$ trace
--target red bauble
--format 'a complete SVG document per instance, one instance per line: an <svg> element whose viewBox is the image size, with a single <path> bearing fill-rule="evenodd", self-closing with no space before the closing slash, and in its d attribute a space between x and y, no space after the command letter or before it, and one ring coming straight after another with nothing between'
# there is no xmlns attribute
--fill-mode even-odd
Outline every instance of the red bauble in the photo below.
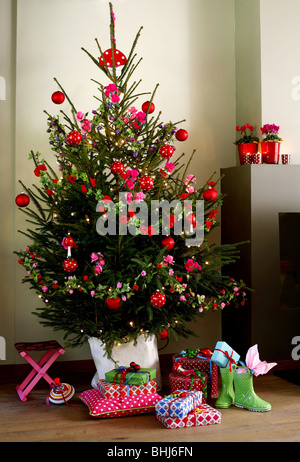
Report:
<svg viewBox="0 0 300 462"><path fill-rule="evenodd" d="M176 133L175 136L178 141L185 141L188 137L188 133L187 131L183 129L179 129Z"/></svg>
<svg viewBox="0 0 300 462"><path fill-rule="evenodd" d="M166 329L160 333L160 339L163 340L167 339L168 337L168 330Z"/></svg>
<svg viewBox="0 0 300 462"><path fill-rule="evenodd" d="M75 131L71 131L67 136L67 142L72 145L74 146L79 144L81 141L81 135L78 131L74 130Z"/></svg>
<svg viewBox="0 0 300 462"><path fill-rule="evenodd" d="M153 113L155 109L155 107L154 103L152 103L150 104L150 101L146 101L148 102L143 103L142 107L142 111L146 113L147 113L147 110L149 114ZM150 105L150 109L149 106L149 104ZM149 108L149 111L148 109Z"/></svg>
<svg viewBox="0 0 300 462"><path fill-rule="evenodd" d="M152 177L147 175L143 176L142 176L139 181L139 185L142 190L145 191L151 190L154 186L154 181Z"/></svg>
<svg viewBox="0 0 300 462"><path fill-rule="evenodd" d="M24 207L28 206L30 202L30 198L27 194L23 193L22 193L17 196L16 195L15 201L16 205L20 207Z"/></svg>
<svg viewBox="0 0 300 462"><path fill-rule="evenodd" d="M57 104L61 104L63 103L65 99L65 95L60 91L57 91L53 93L51 98L54 103Z"/></svg>
<svg viewBox="0 0 300 462"><path fill-rule="evenodd" d="M106 300L106 304L108 308L112 310L116 310L120 308L121 303L121 299L119 297L117 298L109 298Z"/></svg>
<svg viewBox="0 0 300 462"><path fill-rule="evenodd" d="M173 228L175 224L177 221L177 219L175 215L170 215L169 218L169 227L172 228Z"/></svg>
<svg viewBox="0 0 300 462"><path fill-rule="evenodd" d="M174 247L175 243L174 239L172 237L168 236L164 238L163 238L161 242L161 246L163 247L167 247L168 250L170 250Z"/></svg>
<svg viewBox="0 0 300 462"><path fill-rule="evenodd" d="M160 307L164 306L166 302L166 298L164 294L163 294L158 290L153 294L151 295L150 300L152 305L156 307Z"/></svg>
<svg viewBox="0 0 300 462"><path fill-rule="evenodd" d="M196 227L197 224L196 217L193 213L191 213L185 218L187 219L187 223L193 226L194 227Z"/></svg>
<svg viewBox="0 0 300 462"><path fill-rule="evenodd" d="M215 188L209 188L203 192L203 196L204 200L208 200L213 201L217 199L218 192L217 191Z"/></svg>
<svg viewBox="0 0 300 462"><path fill-rule="evenodd" d="M159 152L162 158L167 159L168 159L172 156L174 152L174 148L170 145L164 145L160 148Z"/></svg>
<svg viewBox="0 0 300 462"><path fill-rule="evenodd" d="M63 263L63 268L66 272L70 273L75 272L78 267L77 261L73 258L67 258Z"/></svg>
<svg viewBox="0 0 300 462"><path fill-rule="evenodd" d="M123 163L117 161L112 163L110 169L112 174L114 175L123 174L125 169Z"/></svg>
<svg viewBox="0 0 300 462"><path fill-rule="evenodd" d="M211 350L207 348L202 349L200 351L200 355L205 356L203 357L211 358L212 354L213 354Z"/></svg>

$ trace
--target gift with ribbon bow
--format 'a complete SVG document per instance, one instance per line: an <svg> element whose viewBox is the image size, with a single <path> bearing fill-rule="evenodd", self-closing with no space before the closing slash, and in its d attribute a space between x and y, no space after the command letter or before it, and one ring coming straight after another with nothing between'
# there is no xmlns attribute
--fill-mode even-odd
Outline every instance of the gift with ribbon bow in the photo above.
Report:
<svg viewBox="0 0 300 462"><path fill-rule="evenodd" d="M135 396L139 396L147 394L156 393L157 389L157 383L153 380L140 385L118 384L107 382L106 383L104 379L100 379L97 383L97 387L99 390L103 398L110 399L114 399Z"/></svg>
<svg viewBox="0 0 300 462"><path fill-rule="evenodd" d="M156 369L142 368L138 365L127 367L122 366L118 368L112 370L105 373L105 380L106 382L126 384L136 385L140 385L148 382L156 378Z"/></svg>
<svg viewBox="0 0 300 462"><path fill-rule="evenodd" d="M201 373L198 369L194 369L186 370L181 366L180 362L176 362L173 366L172 371L169 375L169 385L170 393L174 393L180 391L202 391L202 403L206 403L207 399L207 391L208 375Z"/></svg>
<svg viewBox="0 0 300 462"><path fill-rule="evenodd" d="M202 392L198 391L185 391L165 396L164 398L156 403L155 408L156 414L163 417L167 417L166 416L183 418L190 412L202 403Z"/></svg>
<svg viewBox="0 0 300 462"><path fill-rule="evenodd" d="M194 350L188 349L182 350L181 353L173 355L172 360L173 366L178 363L186 370L198 370L202 375L206 374L208 378L207 383L207 398L214 398L218 396L218 366L211 361L212 351L206 348L204 349L198 349Z"/></svg>
<svg viewBox="0 0 300 462"><path fill-rule="evenodd" d="M229 368L230 372L236 365L237 367L240 357L240 355L231 348L226 342L222 341L218 341L215 347L211 360L220 367Z"/></svg>
<svg viewBox="0 0 300 462"><path fill-rule="evenodd" d="M164 417L156 414L156 418L168 429L183 428L216 424L221 424L221 413L217 410L206 404L202 404L189 413L183 418L178 417L174 418L168 416Z"/></svg>

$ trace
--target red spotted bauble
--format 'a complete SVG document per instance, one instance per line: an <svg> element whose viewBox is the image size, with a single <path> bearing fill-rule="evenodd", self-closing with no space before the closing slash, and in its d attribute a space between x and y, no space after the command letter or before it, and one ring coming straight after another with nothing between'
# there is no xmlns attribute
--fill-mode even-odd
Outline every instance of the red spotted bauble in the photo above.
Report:
<svg viewBox="0 0 300 462"><path fill-rule="evenodd" d="M149 114L153 113L155 109L155 107L154 103L151 103L150 105L150 101L145 101L147 102L143 103L142 107L142 111L146 113L147 113L147 110Z"/></svg>
<svg viewBox="0 0 300 462"><path fill-rule="evenodd" d="M151 295L150 300L152 305L156 307L161 307L165 305L166 301L166 296L163 294L158 290L153 294Z"/></svg>
<svg viewBox="0 0 300 462"><path fill-rule="evenodd" d="M203 196L204 200L215 201L217 199L218 193L216 189L214 188L209 188L203 192Z"/></svg>
<svg viewBox="0 0 300 462"><path fill-rule="evenodd" d="M168 329L163 330L160 334L160 339L163 340L167 339L168 337Z"/></svg>
<svg viewBox="0 0 300 462"><path fill-rule="evenodd" d="M164 145L160 148L159 152L162 158L167 159L168 159L172 156L174 152L174 148L170 145Z"/></svg>
<svg viewBox="0 0 300 462"><path fill-rule="evenodd" d="M112 310L116 310L120 308L121 304L121 300L118 296L118 298L109 298L106 300L106 304L108 308Z"/></svg>
<svg viewBox="0 0 300 462"><path fill-rule="evenodd" d="M174 239L172 237L168 236L164 238L161 241L161 246L163 247L167 247L167 250L171 250L174 247L175 243Z"/></svg>
<svg viewBox="0 0 300 462"><path fill-rule="evenodd" d="M73 258L67 258L63 263L63 268L67 273L71 273L75 272L78 267L77 261Z"/></svg>
<svg viewBox="0 0 300 462"><path fill-rule="evenodd" d="M125 168L122 162L117 161L112 163L110 169L112 174L115 175L121 174L124 173Z"/></svg>
<svg viewBox="0 0 300 462"><path fill-rule="evenodd" d="M154 186L154 181L152 177L147 175L143 176L142 176L139 181L139 185L142 190L145 191L151 190Z"/></svg>
<svg viewBox="0 0 300 462"><path fill-rule="evenodd" d="M175 136L178 141L185 141L188 137L188 133L187 131L183 129L179 129L176 133Z"/></svg>
<svg viewBox="0 0 300 462"><path fill-rule="evenodd" d="M30 198L27 194L23 193L22 193L17 196L16 195L15 201L16 205L20 207L24 207L28 206L30 202Z"/></svg>
<svg viewBox="0 0 300 462"><path fill-rule="evenodd" d="M76 145L80 144L81 140L81 135L78 131L74 130L75 131L71 131L67 136L67 142L71 145L76 146Z"/></svg>
<svg viewBox="0 0 300 462"><path fill-rule="evenodd" d="M57 104L61 104L63 103L65 99L65 95L60 91L57 91L53 93L51 98L54 103Z"/></svg>
<svg viewBox="0 0 300 462"><path fill-rule="evenodd" d="M72 237L69 235L65 238L64 243L67 247L72 247L74 245L74 241Z"/></svg>

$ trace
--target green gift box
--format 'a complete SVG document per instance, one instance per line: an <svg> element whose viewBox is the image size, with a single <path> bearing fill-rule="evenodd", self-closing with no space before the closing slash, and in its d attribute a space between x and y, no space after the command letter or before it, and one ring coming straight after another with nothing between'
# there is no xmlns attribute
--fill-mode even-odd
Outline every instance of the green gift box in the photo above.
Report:
<svg viewBox="0 0 300 462"><path fill-rule="evenodd" d="M112 383L120 383L122 377L122 383L127 384L136 385L140 385L148 382L156 378L156 369L140 368L139 371L133 372L127 372L123 380L122 371L125 368L119 367L121 368L111 370L111 371L105 373L105 381Z"/></svg>

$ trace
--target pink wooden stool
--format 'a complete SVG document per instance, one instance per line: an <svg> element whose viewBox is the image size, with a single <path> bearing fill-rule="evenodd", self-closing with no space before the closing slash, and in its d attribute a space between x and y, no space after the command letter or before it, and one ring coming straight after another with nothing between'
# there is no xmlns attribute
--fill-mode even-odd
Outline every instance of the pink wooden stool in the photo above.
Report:
<svg viewBox="0 0 300 462"><path fill-rule="evenodd" d="M33 368L33 369L30 373L20 385L17 385L16 389L19 396L22 401L27 401L27 396L42 377L48 382L50 386L54 386L54 381L46 372L60 354L64 354L66 352L57 341L47 341L46 342L30 343L16 343L15 346L18 352ZM28 351L47 351L37 363L28 353Z"/></svg>

